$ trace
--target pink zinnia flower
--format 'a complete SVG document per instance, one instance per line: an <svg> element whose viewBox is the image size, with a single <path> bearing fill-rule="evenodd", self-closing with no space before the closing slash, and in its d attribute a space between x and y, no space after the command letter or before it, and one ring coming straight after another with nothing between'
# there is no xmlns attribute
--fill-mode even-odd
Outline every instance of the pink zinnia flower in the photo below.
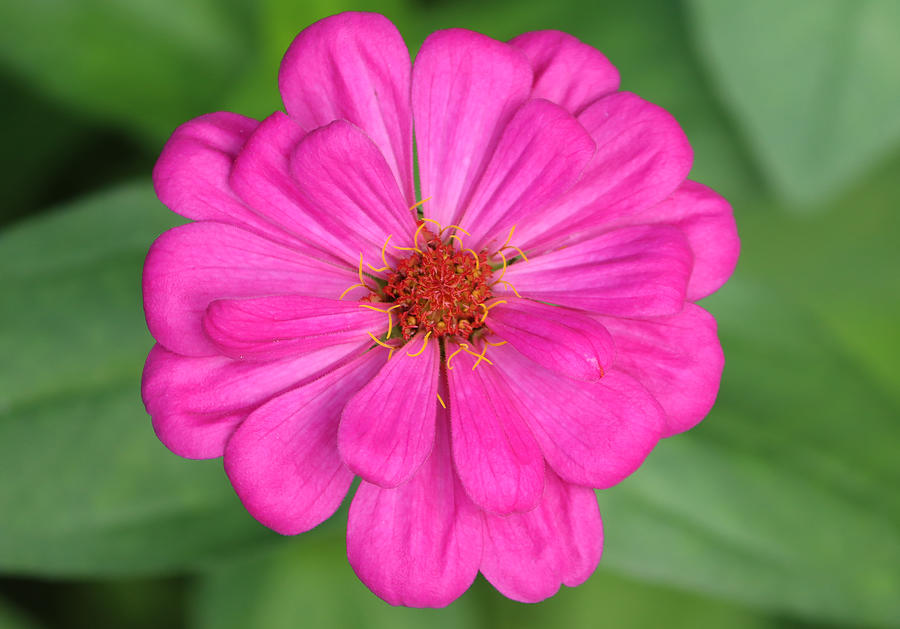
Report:
<svg viewBox="0 0 900 629"><path fill-rule="evenodd" d="M728 202L688 179L692 150L675 120L664 110L618 88L618 73L601 53L562 32L531 32L504 43L464 29L435 32L425 41L413 65L397 28L379 14L346 13L320 21L300 33L284 57L278 80L287 113L277 112L261 122L231 113L213 113L185 123L173 133L153 173L159 199L174 211L195 221L164 233L149 250L143 281L148 326L158 343L147 358L142 393L158 437L175 453L190 458L224 457L225 470L243 504L258 521L285 535L308 531L336 512L356 475L363 479L349 507L348 560L372 591L392 604L442 607L466 591L479 570L503 595L535 602L587 579L601 554L601 521L593 488L613 486L638 468L659 439L695 426L714 404L723 362L713 317L692 302L715 291L731 275L739 249ZM415 197L413 136L422 198Z"/></svg>

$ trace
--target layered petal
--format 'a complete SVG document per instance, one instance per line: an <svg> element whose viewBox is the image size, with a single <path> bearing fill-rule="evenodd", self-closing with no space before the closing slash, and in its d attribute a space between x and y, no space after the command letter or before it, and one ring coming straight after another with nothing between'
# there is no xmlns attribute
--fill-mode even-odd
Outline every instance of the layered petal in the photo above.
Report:
<svg viewBox="0 0 900 629"><path fill-rule="evenodd" d="M726 199L711 189L701 184L687 180L671 195L661 203L619 220L615 224L664 223L675 225L685 233L694 255L694 262L686 297L692 301L708 296L720 288L731 275L736 265L740 249L740 243L731 206Z"/></svg>
<svg viewBox="0 0 900 629"><path fill-rule="evenodd" d="M362 481L348 512L347 545L349 562L360 579L375 593L390 604L414 607L442 607L452 602L470 586L477 573L482 554L482 529L481 514L465 494L453 472L445 413L440 409L435 445L428 459L408 482L394 489L387 489Z"/></svg>
<svg viewBox="0 0 900 629"><path fill-rule="evenodd" d="M424 335L420 335L395 352L378 374L349 401L342 415L338 443L341 456L350 469L367 481L383 487L395 487L406 481L426 459L433 446L434 441L440 354L438 343L423 343Z"/></svg>
<svg viewBox="0 0 900 629"><path fill-rule="evenodd" d="M372 13L346 12L319 21L304 29L295 39L286 53L279 72L279 87L288 113L304 130L309 131L340 119L349 121L362 129L378 145L402 191L407 208L413 203L412 120L410 105L410 55L401 35L393 24L384 16Z"/></svg>
<svg viewBox="0 0 900 629"><path fill-rule="evenodd" d="M663 410L651 394L632 377L618 371L609 372L598 382L577 382L550 372L533 363L506 345L492 350L491 355L510 391L517 408L530 427L540 446L547 463L566 481L591 487L606 488L616 484L638 469L665 431L665 418Z"/></svg>
<svg viewBox="0 0 900 629"><path fill-rule="evenodd" d="M488 365L476 367L476 359L465 351L460 351L452 360L447 372L449 383L453 457L458 475L468 495L478 506L487 511L500 514L529 511L539 502L543 488L544 462L537 442L515 406L497 372ZM460 348L451 343L447 347L447 352L453 352Z"/></svg>
<svg viewBox="0 0 900 629"><path fill-rule="evenodd" d="M343 465L337 451L337 431L340 412L347 400L376 373L387 357L382 352L367 352L353 361L313 382L280 395L254 411L240 426L228 442L224 457L225 471L246 509L263 524L282 534L291 535L309 530L331 516L340 504L351 484L354 474Z"/></svg>
<svg viewBox="0 0 900 629"><path fill-rule="evenodd" d="M508 598L523 602L538 602L555 594L562 583L571 587L581 584L592 574L599 562L602 550L602 525L596 498L593 489L571 485L560 480L549 468L546 474L544 496L539 506L530 512L502 517L485 513L484 547L481 571L489 582Z"/></svg>
<svg viewBox="0 0 900 629"><path fill-rule="evenodd" d="M226 442L236 427L251 411L274 395L331 368L336 360L352 351L353 345L323 349L303 357L287 359L262 364L235 361L223 356L191 357L174 354L158 344L151 350L145 365L142 381L142 396L157 436L173 452L186 458L203 459L222 456Z"/></svg>
<svg viewBox="0 0 900 629"><path fill-rule="evenodd" d="M368 331L381 333L387 324L387 313L364 304L300 295L278 295L258 298L217 300L210 304L203 319L203 329L224 355L234 358L262 361L275 360L292 356L299 357L321 349L348 344L368 344Z"/></svg>
<svg viewBox="0 0 900 629"><path fill-rule="evenodd" d="M187 355L211 355L218 352L216 347L203 331L202 320L208 305L216 299L232 299L285 293L334 298L355 281L353 273L321 262L297 251L228 224L213 222L198 222L177 227L164 233L153 244L146 259L143 272L144 307L149 329L156 340L170 350Z"/></svg>
<svg viewBox="0 0 900 629"><path fill-rule="evenodd" d="M153 180L156 193L161 202L175 212L193 220L214 220L238 225L276 240L290 242L291 238L248 207L231 189L229 178L235 159L260 123L256 120L228 112L218 112L200 116L181 125L169 139L154 168Z"/></svg>
<svg viewBox="0 0 900 629"><path fill-rule="evenodd" d="M546 100L538 99L529 101L518 110L505 128L481 178L459 220L470 233L475 250L482 250L488 237L501 238L494 246L499 246L510 227L534 214L550 201L558 197L574 183L594 154L595 146L588 133L573 116L561 107Z"/></svg>
<svg viewBox="0 0 900 629"><path fill-rule="evenodd" d="M335 234L323 224L320 213L303 194L298 183L291 173L291 160L295 150L307 133L289 117L281 112L275 112L261 123L235 161L229 182L233 190L262 217L306 246L311 256L341 262L356 267L360 251L346 245L340 238L349 231L345 226Z"/></svg>
<svg viewBox="0 0 900 629"><path fill-rule="evenodd" d="M521 295L537 300L621 317L648 317L675 314L683 308L688 280L692 265L692 253L683 232L674 227L663 225L648 225L621 228L559 250L532 258L526 263L517 263L509 267L505 279L515 287Z"/></svg>
<svg viewBox="0 0 900 629"><path fill-rule="evenodd" d="M674 118L667 111L628 92L619 92L600 99L585 109L578 117L579 122L589 131L598 148L579 183L533 218L519 225L517 244L525 250L544 249L553 245L582 239L603 230L614 221L654 205L665 199L685 180L692 164L693 152L684 133Z"/></svg>
<svg viewBox="0 0 900 629"><path fill-rule="evenodd" d="M616 367L638 379L661 404L666 414L666 428L663 436L670 436L687 430L695 425L707 415L716 399L724 363L724 356L718 339L715 319L702 308L693 304L687 304L682 312L676 315L644 321L603 317L602 322L612 333L618 350Z"/></svg>
<svg viewBox="0 0 900 629"><path fill-rule="evenodd" d="M587 381L599 380L612 364L615 354L613 339L607 330L594 319L571 309L553 306L529 300L512 298L490 310L490 329L528 358L550 370L569 377Z"/></svg>
<svg viewBox="0 0 900 629"><path fill-rule="evenodd" d="M291 171L303 195L314 209L311 216L331 234L339 236L346 250L364 253L367 261L381 267L380 252L387 237L392 234L396 245L410 246L416 226L414 217L397 186L397 182L376 145L357 127L345 121L335 121L327 126L309 133L297 147L292 156Z"/></svg>
<svg viewBox="0 0 900 629"><path fill-rule="evenodd" d="M524 33L510 40L510 44L522 50L531 63L534 74L532 97L543 98L560 105L570 112L578 114L590 103L619 89L619 73L609 60L595 48L583 43L575 37L561 31L545 30Z"/></svg>
<svg viewBox="0 0 900 629"><path fill-rule="evenodd" d="M432 199L424 207L425 215L445 225L455 223L463 210L491 155L506 124L529 95L533 76L528 60L520 50L477 33L460 29L433 32L425 41L415 60L412 77L412 101L422 197Z"/></svg>

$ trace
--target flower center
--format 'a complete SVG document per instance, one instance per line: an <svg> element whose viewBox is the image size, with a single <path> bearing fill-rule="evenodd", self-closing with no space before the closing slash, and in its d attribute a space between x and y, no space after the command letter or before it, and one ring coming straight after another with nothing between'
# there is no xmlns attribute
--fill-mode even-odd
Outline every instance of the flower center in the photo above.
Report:
<svg viewBox="0 0 900 629"><path fill-rule="evenodd" d="M434 338L452 334L469 340L476 330L484 327L488 312L485 302L492 298L490 281L493 271L485 251L477 253L470 249L456 249L451 242L446 243L425 228L418 239L417 250L397 264L396 268L389 276L383 290L385 297L395 302L395 311L404 339L408 340L418 332L430 333Z"/></svg>

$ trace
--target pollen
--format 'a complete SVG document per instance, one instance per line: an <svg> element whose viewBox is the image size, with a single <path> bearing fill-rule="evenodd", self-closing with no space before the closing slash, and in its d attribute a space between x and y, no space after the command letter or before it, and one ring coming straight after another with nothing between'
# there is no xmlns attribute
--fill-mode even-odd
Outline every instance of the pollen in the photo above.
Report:
<svg viewBox="0 0 900 629"><path fill-rule="evenodd" d="M389 274L383 293L387 299L394 302L399 314L397 319L404 339L409 339L420 331L437 338L451 335L469 340L474 332L484 327L488 309L483 304L493 297L490 286L493 269L487 262L487 253L454 247L452 238L445 243L422 223L417 232L416 247L409 256L398 263L395 270Z"/></svg>

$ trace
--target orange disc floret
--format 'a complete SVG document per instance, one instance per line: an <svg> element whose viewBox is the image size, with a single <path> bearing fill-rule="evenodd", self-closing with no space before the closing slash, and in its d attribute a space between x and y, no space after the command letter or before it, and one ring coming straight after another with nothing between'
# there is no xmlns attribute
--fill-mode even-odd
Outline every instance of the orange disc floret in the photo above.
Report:
<svg viewBox="0 0 900 629"><path fill-rule="evenodd" d="M484 252L477 253L470 249L455 249L452 243L443 243L438 236L423 228L419 241L425 240L424 246L399 263L395 271L391 273L383 290L385 297L400 305L396 312L404 339L409 339L419 331L428 332L437 337L453 335L468 339L474 331L484 326L487 310L484 303L492 297L489 281L493 271Z"/></svg>

